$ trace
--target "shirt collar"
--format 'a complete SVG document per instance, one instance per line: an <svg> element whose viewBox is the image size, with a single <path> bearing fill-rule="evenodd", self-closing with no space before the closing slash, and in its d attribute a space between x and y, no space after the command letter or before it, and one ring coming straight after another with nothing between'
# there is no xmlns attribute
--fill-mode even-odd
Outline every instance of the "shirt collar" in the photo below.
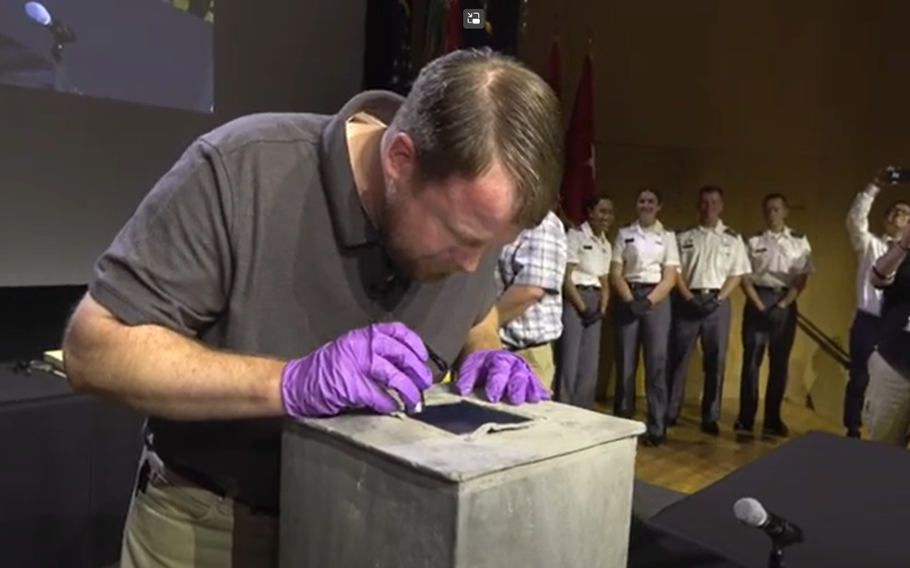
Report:
<svg viewBox="0 0 910 568"><path fill-rule="evenodd" d="M607 242L606 234L599 236L595 235L589 223L586 221L579 226L579 228L583 233L586 237L594 240L602 244Z"/></svg>
<svg viewBox="0 0 910 568"><path fill-rule="evenodd" d="M633 224L633 228L640 233L645 234L658 234L664 232L664 227L660 221L658 220L652 225L649 227L643 227L640 222L636 220Z"/></svg>
<svg viewBox="0 0 910 568"><path fill-rule="evenodd" d="M353 247L378 241L378 231L364 211L353 177L347 143L347 121L357 113L365 112L386 123L391 122L404 99L393 93L381 91L367 91L352 98L329 122L322 132L319 156L320 173L327 198L332 222L343 245Z"/></svg>
<svg viewBox="0 0 910 568"><path fill-rule="evenodd" d="M788 226L784 226L783 230L776 233L771 231L770 229L766 229L763 234L766 236L773 238L777 238L790 237L791 235L791 230Z"/></svg>
<svg viewBox="0 0 910 568"><path fill-rule="evenodd" d="M711 228L706 227L699 224L698 227L700 231L707 232L713 232L717 234L722 234L726 231L727 227L723 221L719 220L715 227Z"/></svg>

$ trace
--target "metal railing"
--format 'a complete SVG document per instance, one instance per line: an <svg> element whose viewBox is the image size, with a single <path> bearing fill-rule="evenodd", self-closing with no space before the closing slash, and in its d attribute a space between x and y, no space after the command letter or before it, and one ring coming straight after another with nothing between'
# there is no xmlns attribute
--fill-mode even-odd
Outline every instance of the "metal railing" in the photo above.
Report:
<svg viewBox="0 0 910 568"><path fill-rule="evenodd" d="M835 360L835 361L846 369L850 368L850 360L849 355L844 348L818 326L802 313L797 313L797 326L802 331L819 346L819 348Z"/></svg>

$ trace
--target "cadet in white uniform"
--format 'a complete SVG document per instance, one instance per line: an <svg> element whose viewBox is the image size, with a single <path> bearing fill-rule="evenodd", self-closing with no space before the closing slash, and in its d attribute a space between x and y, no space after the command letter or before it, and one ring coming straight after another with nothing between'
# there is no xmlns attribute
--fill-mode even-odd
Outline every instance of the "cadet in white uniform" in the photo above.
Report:
<svg viewBox="0 0 910 568"><path fill-rule="evenodd" d="M788 202L782 194L770 194L763 199L763 207L767 228L747 240L747 249L752 271L750 275L744 277L742 284L747 300L744 307L742 337L744 350L740 386L740 410L734 429L752 432L759 399L759 373L766 349L769 357L769 371L765 394L763 433L776 436L785 436L789 433L780 412L788 380L788 365L797 327L797 299L805 288L809 274L814 271L810 243L805 235L787 227L785 221L788 214Z"/></svg>
<svg viewBox="0 0 910 568"><path fill-rule="evenodd" d="M869 380L867 363L873 351L880 324L880 311L882 299L882 291L874 287L870 281L869 275L874 262L887 251L889 242L897 239L910 218L910 203L899 201L892 204L886 213L882 235L873 234L869 229L869 214L881 187L887 187L888 169L878 175L875 180L856 196L847 216L847 229L851 243L858 259L856 282L856 310L850 330L849 346L850 358L849 380L846 387L843 418L848 437L859 437L862 424L862 412L866 390Z"/></svg>
<svg viewBox="0 0 910 568"><path fill-rule="evenodd" d="M636 204L638 220L620 229L614 243L611 267L611 282L619 298L613 309L616 327L616 380L614 402L614 415L630 417L634 414L635 394L635 379L638 366L639 352L643 351L645 371L645 387L648 413L646 434L643 439L643 444L657 446L665 440L668 397L666 371L672 315L671 305L668 296L674 287L680 263L675 233L666 230L657 217L661 207L661 198L655 190L645 189L639 193Z"/></svg>
<svg viewBox="0 0 910 568"><path fill-rule="evenodd" d="M670 402L668 412L668 425L673 426L678 419L684 398L685 381L690 358L696 342L700 338L703 355L704 385L701 408L701 431L714 435L719 433L718 424L731 316L729 296L739 287L742 277L751 271L741 236L722 222L720 216L723 210L723 190L715 186L702 187L699 193L699 225L677 233L681 265L677 284L678 295L674 295L674 310L671 337L670 382Z"/></svg>
<svg viewBox="0 0 910 568"><path fill-rule="evenodd" d="M585 204L589 220L576 229L570 229L567 234L567 262L564 288L563 333L557 345L557 376L555 388L556 401L590 409L594 403L599 367L601 338L601 324L609 303L609 286L608 279L612 248L605 234L613 220L613 205L610 199L601 196Z"/></svg>

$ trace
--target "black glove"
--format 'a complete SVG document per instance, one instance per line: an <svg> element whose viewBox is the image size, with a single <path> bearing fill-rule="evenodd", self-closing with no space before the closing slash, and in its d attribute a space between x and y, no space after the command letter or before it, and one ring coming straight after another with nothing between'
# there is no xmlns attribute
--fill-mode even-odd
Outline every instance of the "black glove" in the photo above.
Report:
<svg viewBox="0 0 910 568"><path fill-rule="evenodd" d="M688 300L689 305L691 306L696 315L704 317L716 310L719 305L717 299L711 296L699 295Z"/></svg>
<svg viewBox="0 0 910 568"><path fill-rule="evenodd" d="M712 313L718 309L721 303L719 299L715 296L708 296L703 299L701 305L703 315L708 315Z"/></svg>
<svg viewBox="0 0 910 568"><path fill-rule="evenodd" d="M649 299L645 298L641 298L633 301L628 304L630 312L637 318L641 317L650 310L653 304Z"/></svg>
<svg viewBox="0 0 910 568"><path fill-rule="evenodd" d="M583 326L587 327L597 322L602 319L603 315L600 311L594 308L589 307L580 313L580 315Z"/></svg>
<svg viewBox="0 0 910 568"><path fill-rule="evenodd" d="M781 328L785 322L787 317L787 309L783 308L778 305L774 305L765 309L764 314L772 331Z"/></svg>

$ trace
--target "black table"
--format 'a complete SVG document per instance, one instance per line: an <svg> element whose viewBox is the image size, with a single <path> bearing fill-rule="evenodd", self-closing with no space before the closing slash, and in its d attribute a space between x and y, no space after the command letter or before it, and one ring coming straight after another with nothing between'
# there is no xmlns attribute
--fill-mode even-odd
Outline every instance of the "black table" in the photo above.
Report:
<svg viewBox="0 0 910 568"><path fill-rule="evenodd" d="M121 533L130 498L136 466L141 448L142 416L92 397L74 393L63 378L48 373L16 374L9 363L0 365L0 568L99 568L116 562L119 557Z"/></svg>
<svg viewBox="0 0 910 568"><path fill-rule="evenodd" d="M910 547L907 543L906 519L910 506L910 452L904 449L822 433L810 433L784 444L764 457L703 490L666 508L651 519L655 525L672 530L711 546L751 568L764 568L767 564L769 541L762 531L740 525L735 519L732 509L734 502L741 497L754 497L770 510L802 527L806 534L806 542L788 549L785 564L789 568L855 568L861 566L885 568L910 566Z"/></svg>

